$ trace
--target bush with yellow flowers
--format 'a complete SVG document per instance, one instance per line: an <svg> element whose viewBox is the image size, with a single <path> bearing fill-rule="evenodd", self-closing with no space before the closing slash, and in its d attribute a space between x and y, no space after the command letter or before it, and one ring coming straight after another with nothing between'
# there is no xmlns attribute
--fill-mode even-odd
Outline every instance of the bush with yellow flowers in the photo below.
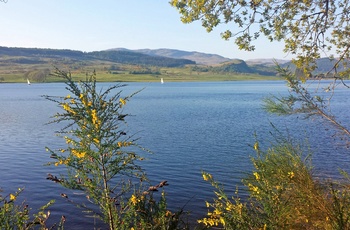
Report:
<svg viewBox="0 0 350 230"><path fill-rule="evenodd" d="M45 210L55 202L52 200L45 205L41 207L38 213L33 214L32 218L30 214L30 209L28 205L24 201L20 203L17 203L18 199L17 199L24 190L20 187L15 193L11 193L4 196L0 193L0 229L21 229L25 230L30 229L48 229L47 225L46 223L50 216L50 211ZM57 230L63 229L64 219L62 218L60 222L57 226L55 224Z"/></svg>
<svg viewBox="0 0 350 230"><path fill-rule="evenodd" d="M90 202L98 206L101 212L93 211L93 215L108 224L110 229L146 229L154 224L168 225L168 223L160 223L160 216L165 217L166 211L165 195L162 195L160 201L155 203L153 196L147 195L142 196L137 193L132 193L132 189L140 187L139 183L148 180L138 162L145 159L134 151L139 150L146 150L137 144L133 136L128 134L126 128L126 119L128 114L123 113L123 109L129 99L137 93L125 97L121 97L121 88L126 85L117 84L104 90L97 88L96 77L94 73L82 82L74 82L70 73L62 71L57 69L55 75L64 79L69 94L65 96L44 96L45 98L58 104L63 110L54 115L52 123L62 123L66 126L57 133L66 141L66 147L54 150L49 148L47 150L55 161L48 164L67 168L67 174L59 177L50 174L47 178L68 188L83 191ZM92 211L82 204L78 206ZM64 193L62 197L69 198Z"/></svg>
<svg viewBox="0 0 350 230"><path fill-rule="evenodd" d="M243 202L239 196L238 189L233 197L228 197L225 192L223 186L214 180L212 175L206 172L202 172L204 180L209 181L215 189L216 198L211 202L205 202L208 209L207 217L197 221L208 228L215 226L216 228L229 229L350 229L350 204L349 181L340 183L332 181L322 182L318 181L313 177L310 155L304 156L302 148L298 145L294 145L290 140L284 140L277 143L265 152L262 151L257 143L253 146L257 153L256 157L251 158L254 167L254 171L248 174L242 181L247 190L249 197Z"/></svg>

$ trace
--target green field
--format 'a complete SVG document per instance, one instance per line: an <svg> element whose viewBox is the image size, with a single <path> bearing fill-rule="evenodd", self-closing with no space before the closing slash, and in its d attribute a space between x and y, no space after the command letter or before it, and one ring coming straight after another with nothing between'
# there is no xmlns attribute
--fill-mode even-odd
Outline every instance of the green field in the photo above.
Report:
<svg viewBox="0 0 350 230"><path fill-rule="evenodd" d="M199 81L231 81L254 80L276 80L280 78L274 76L265 76L254 74L232 73L223 73L207 72L193 71L191 65L180 68L174 68L146 67L131 65L118 65L117 70L111 70L111 66L115 66L115 63L109 62L88 62L62 63L62 61L58 63L45 64L29 64L7 63L0 60L0 83L15 83L26 82L27 77L32 83L53 82L58 82L62 80L51 75L57 66L60 70L70 71L75 80L84 80L87 74L91 74L95 70L98 82L159 82L161 77L166 82ZM136 74L135 72L140 72Z"/></svg>

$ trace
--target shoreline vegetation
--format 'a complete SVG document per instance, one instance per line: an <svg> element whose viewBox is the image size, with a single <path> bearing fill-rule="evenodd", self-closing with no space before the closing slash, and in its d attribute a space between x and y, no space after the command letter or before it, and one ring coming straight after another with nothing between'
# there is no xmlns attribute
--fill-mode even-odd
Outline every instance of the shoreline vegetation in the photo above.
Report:
<svg viewBox="0 0 350 230"><path fill-rule="evenodd" d="M185 67L183 68L167 68L159 70L156 74L148 73L144 74L138 73L134 73L130 70L118 71L114 71L91 69L76 71L75 70L71 71L72 78L77 81L85 81L88 73L95 72L98 77L96 79L97 82L160 82L161 78L163 78L165 82L182 82L227 81L244 81L255 80L253 81L262 80L282 80L282 78L275 76L266 76L257 74L239 73L223 73L201 72L191 71L191 67ZM27 83L27 79L29 79L31 83L45 83L64 82L63 80L52 75L51 74L51 70L47 69L38 69L25 72L24 70L19 73L12 72L10 71L6 72L0 68L0 83Z"/></svg>
<svg viewBox="0 0 350 230"><path fill-rule="evenodd" d="M98 82L160 82L161 78L163 78L165 82L204 82L227 81L264 81L279 80L283 80L282 78L275 76L265 76L250 74L212 74L195 76L193 75L156 75L158 76L150 75L142 75L142 76L134 74L121 74L117 77L114 75L106 73L97 73L100 77L95 80ZM10 76L1 80L0 76L0 84L11 83L27 83L27 78L23 78L23 76ZM65 82L60 79L54 77L48 76L45 81L37 81L34 79L29 79L31 83L52 83ZM86 79L86 75L81 73L77 74L72 73L73 79L77 81L82 81Z"/></svg>

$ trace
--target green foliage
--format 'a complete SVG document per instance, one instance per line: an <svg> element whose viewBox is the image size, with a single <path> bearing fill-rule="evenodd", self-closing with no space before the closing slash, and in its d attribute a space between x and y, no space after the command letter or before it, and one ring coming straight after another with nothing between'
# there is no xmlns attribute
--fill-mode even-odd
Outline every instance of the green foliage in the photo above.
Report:
<svg viewBox="0 0 350 230"><path fill-rule="evenodd" d="M265 152L260 149L257 142L254 147L258 155L251 159L254 166L254 171L246 176L243 182L249 193L249 197L247 201L243 202L237 190L235 196L229 198L225 192L223 186L216 182L210 174L203 172L203 178L211 183L215 190L216 197L212 203L206 202L208 209L207 217L197 221L208 227L216 226L220 226L224 229L350 229L350 195L348 189L349 183L345 183L327 182L322 184L313 178L311 162L309 156L303 156L303 152L301 147L293 144L290 140L281 140Z"/></svg>
<svg viewBox="0 0 350 230"><path fill-rule="evenodd" d="M159 75L161 74L159 70L157 69L153 70L150 68L138 68L138 69L130 71L129 73L132 74L152 74Z"/></svg>
<svg viewBox="0 0 350 230"><path fill-rule="evenodd" d="M25 230L34 229L48 229L46 223L50 216L50 211L46 211L48 207L49 207L55 202L52 200L45 205L41 207L38 213L33 214L33 217L30 216L30 209L28 205L23 201L22 203L18 204L17 203L18 198L23 190L19 188L18 191L13 194L11 193L8 195L4 196L0 193L0 229L21 229ZM64 220L65 221L63 217L60 222L57 226L55 225L50 228L57 227L58 230L63 229Z"/></svg>
<svg viewBox="0 0 350 230"><path fill-rule="evenodd" d="M119 229L130 229L139 230L150 229L154 230L177 229L189 229L187 223L183 219L184 212L182 209L176 212L171 212L167 207L166 198L166 194L164 190L162 190L161 194L155 194L159 189L167 185L167 181L163 181L155 186L150 186L146 191L139 190L135 191L128 201L127 205L124 211L125 215L123 219L123 223L120 224Z"/></svg>
<svg viewBox="0 0 350 230"><path fill-rule="evenodd" d="M335 49L340 58L333 70L337 68L338 63L349 58L350 54L348 36L348 27L350 15L350 4L349 0L325 1L306 0L302 1L290 0L277 1L265 0L248 0L238 1L224 0L220 1L216 0L201 1L183 0L171 0L170 4L176 8L181 15L182 22L189 23L199 20L202 22L202 26L209 32L220 24L227 24L230 28L222 32L222 36L225 40L235 37L235 42L240 49L251 51L255 50L255 46L253 42L262 35L266 37L271 41L284 41L285 47L284 52L297 55L295 62L298 68L304 69L305 73L309 73L316 68L315 60L319 58L321 54L327 54L332 48Z"/></svg>

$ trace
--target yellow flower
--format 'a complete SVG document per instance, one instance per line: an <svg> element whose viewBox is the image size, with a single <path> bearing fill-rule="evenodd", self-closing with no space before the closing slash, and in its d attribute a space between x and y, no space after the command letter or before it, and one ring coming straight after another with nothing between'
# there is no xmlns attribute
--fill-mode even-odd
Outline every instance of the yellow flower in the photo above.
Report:
<svg viewBox="0 0 350 230"><path fill-rule="evenodd" d="M126 103L126 101L124 99L120 98L120 100L119 100L122 105L125 105Z"/></svg>
<svg viewBox="0 0 350 230"><path fill-rule="evenodd" d="M84 157L86 153L85 152L81 152L75 149L72 149L71 151L73 155L74 155L78 158L83 158Z"/></svg>
<svg viewBox="0 0 350 230"><path fill-rule="evenodd" d="M68 112L73 114L74 115L77 113L70 107L68 103L63 103L62 106L64 110Z"/></svg>
<svg viewBox="0 0 350 230"><path fill-rule="evenodd" d="M66 99L70 99L71 97L71 95L69 94L64 98Z"/></svg>
<svg viewBox="0 0 350 230"><path fill-rule="evenodd" d="M133 144L131 143L133 142L118 142L117 144L119 148L123 147L127 147Z"/></svg>
<svg viewBox="0 0 350 230"><path fill-rule="evenodd" d="M97 119L97 113L96 109L92 109L91 111L92 121L94 124L96 123Z"/></svg>
<svg viewBox="0 0 350 230"><path fill-rule="evenodd" d="M68 160L65 160L65 161L61 159L62 160L60 160L56 162L55 163L54 165L56 166L64 164L67 164L68 162Z"/></svg>
<svg viewBox="0 0 350 230"><path fill-rule="evenodd" d="M249 183L248 185L249 189L250 190L256 193L257 194L261 193L259 192L259 188L255 186L253 186L253 185Z"/></svg>
<svg viewBox="0 0 350 230"><path fill-rule="evenodd" d="M131 203L134 205L136 205L138 201L137 197L133 194L130 199Z"/></svg>
<svg viewBox="0 0 350 230"><path fill-rule="evenodd" d="M100 126L101 122L97 114L97 113L96 109L92 109L91 112L92 119L92 123L95 125L95 129L99 129L99 124Z"/></svg>
<svg viewBox="0 0 350 230"><path fill-rule="evenodd" d="M255 142L254 147L255 150L258 150L259 148L259 143L257 142Z"/></svg>
<svg viewBox="0 0 350 230"><path fill-rule="evenodd" d="M216 209L214 210L214 214L219 215L223 214L222 213L220 210Z"/></svg>
<svg viewBox="0 0 350 230"><path fill-rule="evenodd" d="M15 201L16 200L16 196L12 194L10 194L10 201Z"/></svg>
<svg viewBox="0 0 350 230"><path fill-rule="evenodd" d="M204 180L207 181L211 179L212 179L212 178L211 174L209 174L203 173L202 175Z"/></svg>
<svg viewBox="0 0 350 230"><path fill-rule="evenodd" d="M259 181L260 177L258 172L254 172L253 174L255 177L257 181L258 179Z"/></svg>
<svg viewBox="0 0 350 230"><path fill-rule="evenodd" d="M64 110L68 111L70 108L68 104L69 103L63 103L62 106Z"/></svg>
<svg viewBox="0 0 350 230"><path fill-rule="evenodd" d="M226 208L224 208L228 211L231 211L235 209L235 204L234 206L231 202L227 202L226 204ZM238 206L239 208L239 205Z"/></svg>
<svg viewBox="0 0 350 230"><path fill-rule="evenodd" d="M84 106L87 107L89 106L87 100L86 96L84 94L80 94L80 96L79 97Z"/></svg>
<svg viewBox="0 0 350 230"><path fill-rule="evenodd" d="M291 180L294 176L294 172L288 172L288 176Z"/></svg>
<svg viewBox="0 0 350 230"><path fill-rule="evenodd" d="M222 225L223 224L225 227L225 219L222 217L220 217L220 221Z"/></svg>
<svg viewBox="0 0 350 230"><path fill-rule="evenodd" d="M66 136L64 138L66 142L66 144L74 144L73 140Z"/></svg>

